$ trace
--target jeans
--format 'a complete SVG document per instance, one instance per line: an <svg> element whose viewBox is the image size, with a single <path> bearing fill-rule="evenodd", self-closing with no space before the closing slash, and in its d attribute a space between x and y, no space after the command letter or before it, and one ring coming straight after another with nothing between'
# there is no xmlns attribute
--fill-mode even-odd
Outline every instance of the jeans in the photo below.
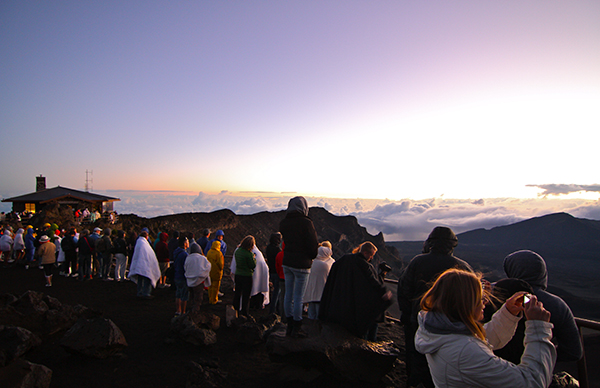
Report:
<svg viewBox="0 0 600 388"><path fill-rule="evenodd" d="M152 287L152 283L150 279L144 276L138 274L137 279L137 296L140 297L148 297L151 295Z"/></svg>
<svg viewBox="0 0 600 388"><path fill-rule="evenodd" d="M78 258L79 262L79 280L82 281L88 278L91 274L91 267L92 255L90 254L80 253Z"/></svg>
<svg viewBox="0 0 600 388"><path fill-rule="evenodd" d="M309 302L308 307L308 318L314 320L318 319L319 310L320 304L320 302Z"/></svg>
<svg viewBox="0 0 600 388"><path fill-rule="evenodd" d="M308 279L310 273L310 269L300 269L284 266L283 267L285 278L285 289L284 308L286 317L293 316L294 321L302 321L303 299Z"/></svg>

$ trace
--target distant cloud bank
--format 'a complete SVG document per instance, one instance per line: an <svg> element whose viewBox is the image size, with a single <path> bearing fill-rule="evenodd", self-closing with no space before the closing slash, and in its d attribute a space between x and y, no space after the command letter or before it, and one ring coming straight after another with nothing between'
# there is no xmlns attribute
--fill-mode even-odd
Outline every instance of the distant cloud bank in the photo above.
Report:
<svg viewBox="0 0 600 388"><path fill-rule="evenodd" d="M425 239L432 228L438 225L450 226L457 233L480 228L490 228L513 223L530 218L558 212L567 212L577 217L600 220L600 201L577 199L552 199L545 197L534 199L497 198L493 199L436 199L395 201L389 200L321 198L319 197L306 197L310 206L319 206L336 215L353 215L372 235L383 231L386 241L412 241ZM111 191L109 195L118 197L122 200L114 205L118 213L132 213L149 218L161 215L194 212L210 212L222 209L229 209L238 214L252 214L264 211L277 211L286 209L288 200L296 194L287 195L268 193L253 194L243 193L239 195L225 191L218 194L209 194L201 192L196 195L186 193Z"/></svg>

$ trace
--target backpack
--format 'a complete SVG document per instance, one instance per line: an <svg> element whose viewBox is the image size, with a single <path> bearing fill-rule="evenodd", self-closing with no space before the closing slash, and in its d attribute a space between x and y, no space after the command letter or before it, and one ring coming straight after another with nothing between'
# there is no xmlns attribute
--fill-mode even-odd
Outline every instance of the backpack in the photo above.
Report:
<svg viewBox="0 0 600 388"><path fill-rule="evenodd" d="M65 236L61 241L61 249L65 252L71 251L75 250L75 247L72 236Z"/></svg>
<svg viewBox="0 0 600 388"><path fill-rule="evenodd" d="M95 247L97 252L104 252L106 249L106 244L104 240L104 237L101 237L97 239L95 243Z"/></svg>

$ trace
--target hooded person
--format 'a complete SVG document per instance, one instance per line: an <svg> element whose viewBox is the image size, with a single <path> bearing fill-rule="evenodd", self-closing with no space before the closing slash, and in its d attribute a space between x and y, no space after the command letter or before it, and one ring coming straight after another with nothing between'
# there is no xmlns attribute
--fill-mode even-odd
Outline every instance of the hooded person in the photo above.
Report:
<svg viewBox="0 0 600 388"><path fill-rule="evenodd" d="M135 245L133 256L131 260L129 275L129 279L137 284L137 296L140 298L148 299L152 297L151 295L152 287L155 287L161 275L157 259L155 253L147 239L147 232L144 231L140 233Z"/></svg>
<svg viewBox="0 0 600 388"><path fill-rule="evenodd" d="M14 253L15 251L15 261L20 262L23 258L25 254L25 250L24 233L24 229L20 228L19 228L16 233L14 238L13 251Z"/></svg>
<svg viewBox="0 0 600 388"><path fill-rule="evenodd" d="M14 241L12 237L12 233L7 227L4 232L0 238L0 248L1 254L0 261L12 262L12 252Z"/></svg>
<svg viewBox="0 0 600 388"><path fill-rule="evenodd" d="M28 269L34 260L35 249L36 239L35 239L33 227L30 224L27 228L27 231L25 237L26 260L25 268Z"/></svg>
<svg viewBox="0 0 600 388"><path fill-rule="evenodd" d="M454 249L458 244L458 238L449 227L437 226L432 231L424 243L422 254L416 256L412 259L399 279L397 292L398 304L402 313L401 319L405 333L406 343L406 364L408 380L407 386L412 387L422 383L425 388L433 388L434 386L425 356L417 351L414 346L414 339L418 326L418 314L420 310L420 297L425 293L436 278L447 269L457 268L473 272L469 264L453 255Z"/></svg>
<svg viewBox="0 0 600 388"><path fill-rule="evenodd" d="M202 255L202 249L198 244L194 242L189 247L190 254L186 258L184 265L185 274L187 285L191 292L190 303L190 310L192 311L199 310L203 300L204 288L211 286L211 280L210 276L211 270L211 264L206 257Z"/></svg>
<svg viewBox="0 0 600 388"><path fill-rule="evenodd" d="M286 335L296 337L306 335L301 330L302 321L303 299L313 259L318 255L318 241L313 222L308 216L309 210L305 197L297 196L289 200L285 218L280 222L279 229L283 237L285 244L283 260L283 266L286 282L285 286L284 307L287 323Z"/></svg>
<svg viewBox="0 0 600 388"><path fill-rule="evenodd" d="M221 252L225 257L227 249L227 245L224 240L224 231L219 229L215 234L215 239L210 240L207 245L207 247L212 247L212 243L215 241L219 241L220 243L220 248Z"/></svg>
<svg viewBox="0 0 600 388"><path fill-rule="evenodd" d="M223 275L224 263L224 257L220 250L221 242L219 241L214 241L211 247L208 251L206 255L207 259L211 265L210 276L211 283L208 289L209 303L213 305L220 302L218 298L221 281Z"/></svg>
<svg viewBox="0 0 600 388"><path fill-rule="evenodd" d="M318 318L320 302L325 284L331 268L335 261L332 257L332 251L330 247L322 245L318 247L318 252L316 257L312 264L304 298L304 303L309 303L308 318L314 320Z"/></svg>
<svg viewBox="0 0 600 388"><path fill-rule="evenodd" d="M557 361L577 361L583 356L583 350L578 329L572 313L568 305L559 297L546 291L548 283L548 274L546 264L543 258L535 252L528 250L521 250L510 254L504 259L504 268L506 275L510 278L520 279L526 282L531 286L536 297L551 314L550 321L554 326L552 331L553 341L556 345L557 355ZM509 343L516 358L521 356L525 346L521 343Z"/></svg>

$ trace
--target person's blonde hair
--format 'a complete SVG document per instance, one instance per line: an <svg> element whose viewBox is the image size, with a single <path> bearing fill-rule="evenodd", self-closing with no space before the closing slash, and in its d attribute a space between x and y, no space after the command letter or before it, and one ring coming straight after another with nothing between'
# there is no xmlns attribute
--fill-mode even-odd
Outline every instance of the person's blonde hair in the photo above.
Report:
<svg viewBox="0 0 600 388"><path fill-rule="evenodd" d="M324 241L320 243L319 246L324 246L330 248L328 249L332 249L332 244L328 241Z"/></svg>
<svg viewBox="0 0 600 388"><path fill-rule="evenodd" d="M486 336L483 326L478 320L478 313L477 309L483 297L483 292L480 275L458 269L448 269L439 276L433 285L423 296L421 300L421 309L425 311L439 312L445 315L451 322L462 322L473 335L485 341Z"/></svg>

